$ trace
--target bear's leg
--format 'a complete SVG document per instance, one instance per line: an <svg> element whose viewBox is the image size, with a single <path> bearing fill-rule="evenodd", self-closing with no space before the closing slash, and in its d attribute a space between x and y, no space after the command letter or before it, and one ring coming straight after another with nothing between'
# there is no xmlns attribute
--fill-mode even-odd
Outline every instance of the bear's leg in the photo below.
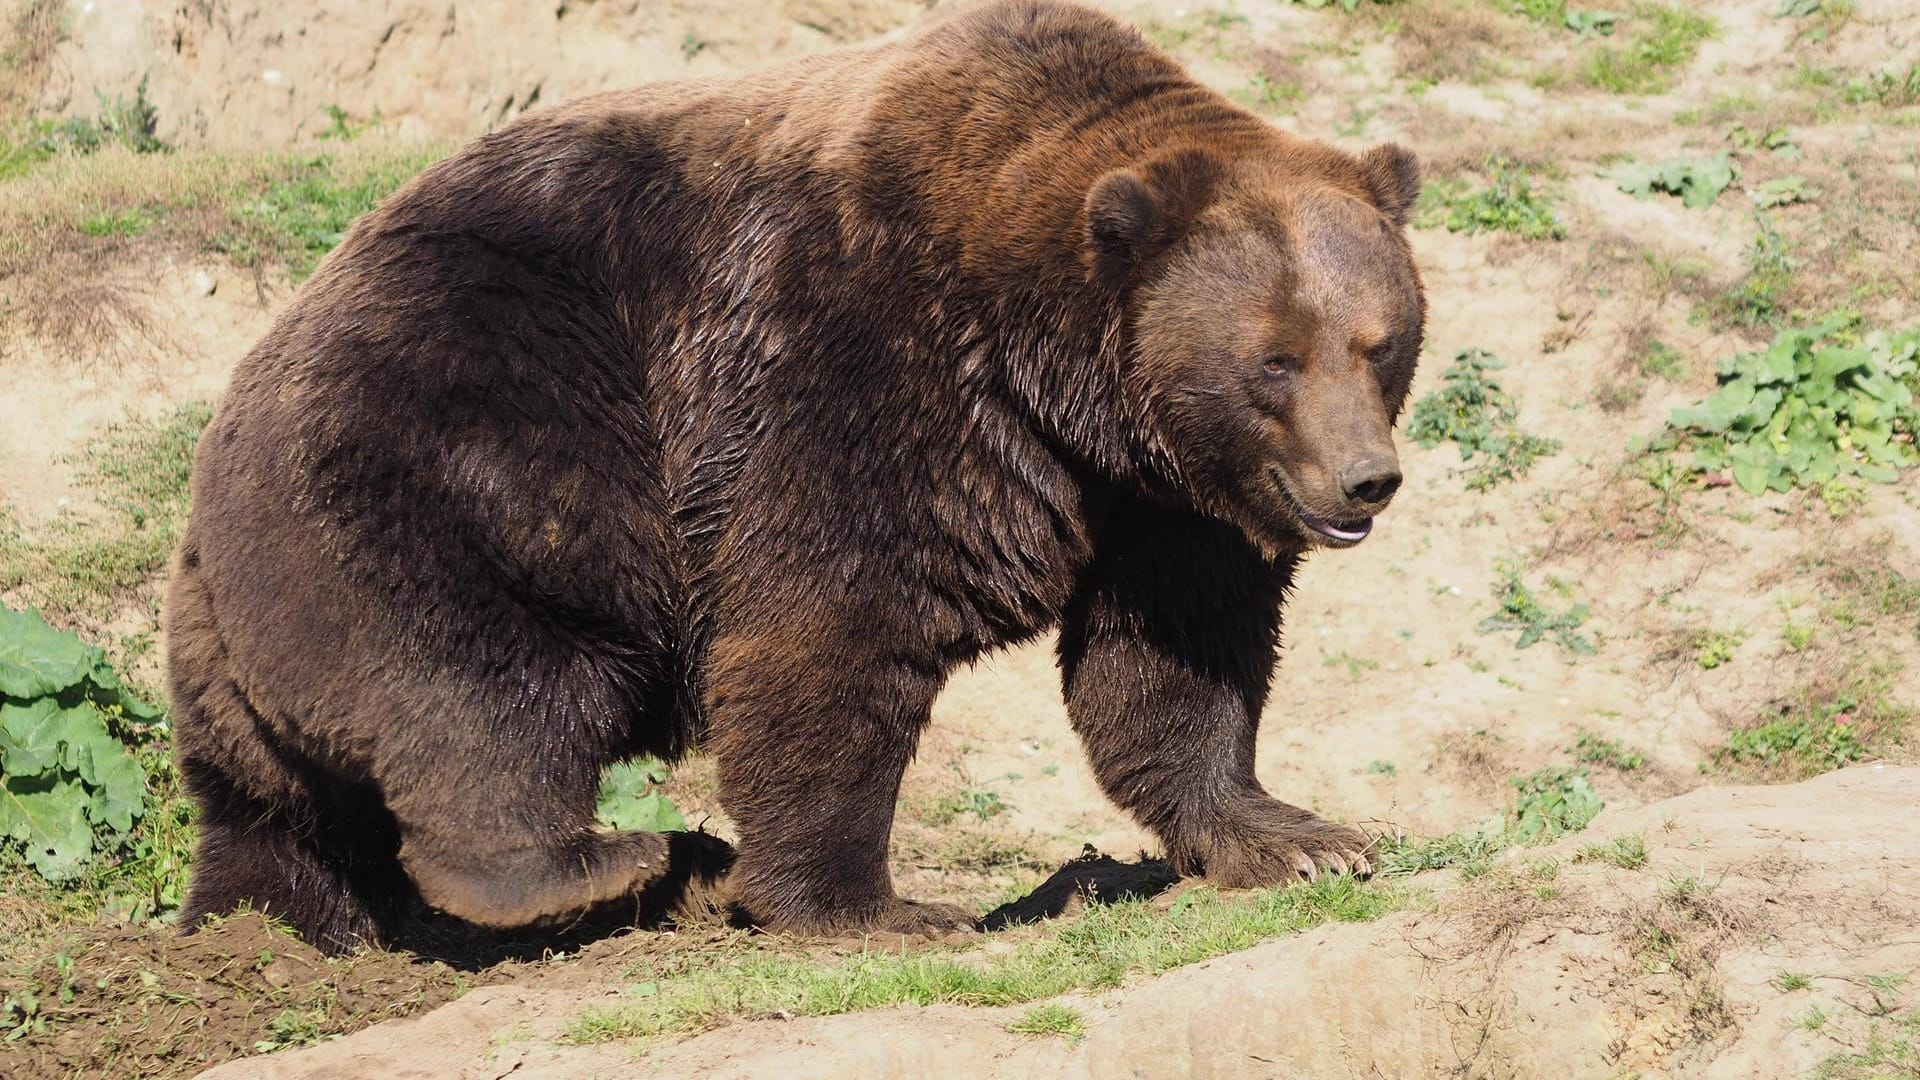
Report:
<svg viewBox="0 0 1920 1080"><path fill-rule="evenodd" d="M605 831L594 825L597 768L554 785L539 776L539 762L521 760L478 768L449 763L441 783L389 785L388 797L400 824L400 860L427 905L484 927L507 929L580 914L596 904L635 896L668 873L669 834ZM471 793L469 798L456 802L445 797L449 788Z"/></svg>
<svg viewBox="0 0 1920 1080"><path fill-rule="evenodd" d="M722 803L740 830L739 854L729 883L736 907L757 924L801 934L880 931L935 936L978 925L974 914L956 906L912 901L895 895L887 866L887 849L901 777L926 720L940 680L933 670L874 653L898 639L872 626L858 632L782 627L777 616L754 621L755 632L720 637L709 652L709 747L717 759Z"/></svg>
<svg viewBox="0 0 1920 1080"><path fill-rule="evenodd" d="M1270 797L1254 775L1255 738L1274 659L1281 607L1296 560L1265 561L1236 529L1200 516L1131 504L1116 509L1064 618L1059 645L1069 717L1107 794L1162 840L1176 869L1234 886L1268 885L1335 872L1370 873L1370 842L1362 834Z"/></svg>
<svg viewBox="0 0 1920 1080"><path fill-rule="evenodd" d="M190 931L208 917L247 907L290 924L305 940L329 954L388 944L412 909L414 893L392 856L390 838L383 852L374 828L352 828L306 814L299 821L286 810L271 808L240 791L219 772L189 759L182 762L183 774L201 810L192 879L179 923ZM331 847L328 838L350 840L352 847Z"/></svg>

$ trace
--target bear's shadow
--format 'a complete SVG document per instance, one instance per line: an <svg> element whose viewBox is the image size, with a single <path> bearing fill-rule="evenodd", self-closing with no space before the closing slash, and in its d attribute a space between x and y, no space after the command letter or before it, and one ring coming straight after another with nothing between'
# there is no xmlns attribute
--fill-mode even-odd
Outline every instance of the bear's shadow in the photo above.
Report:
<svg viewBox="0 0 1920 1080"><path fill-rule="evenodd" d="M565 924L510 931L489 930L438 912L425 912L394 943L426 960L438 960L460 970L475 971L506 962L531 962L562 953L570 953L631 930L659 930L674 926L740 927L746 923L720 900L721 884L734 856L730 847L705 834L693 833L671 847L668 873L636 897L603 904ZM1069 914L1086 906L1149 898L1169 889L1180 877L1166 861L1142 855L1129 863L1090 850L1066 863L1026 895L995 908L980 919L981 930L995 932Z"/></svg>

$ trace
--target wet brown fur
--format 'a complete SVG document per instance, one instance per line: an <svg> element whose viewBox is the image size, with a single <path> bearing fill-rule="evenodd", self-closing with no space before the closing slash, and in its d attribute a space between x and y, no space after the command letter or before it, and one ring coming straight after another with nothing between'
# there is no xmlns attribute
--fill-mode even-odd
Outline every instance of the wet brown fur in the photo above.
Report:
<svg viewBox="0 0 1920 1080"><path fill-rule="evenodd" d="M594 827L595 778L609 761L707 746L742 841L726 889L746 918L787 929L932 931L972 922L964 910L895 897L884 861L899 780L947 672L989 650L1057 628L1068 710L1108 793L1161 838L1177 868L1241 885L1364 866L1361 837L1267 796L1253 775L1253 745L1291 574L1317 537L1305 518L1350 521L1382 509L1397 481L1389 430L1411 380L1425 306L1402 230L1419 179L1409 155L1389 146L1358 157L1283 133L1200 86L1129 28L1070 3L1001 1L940 20L904 42L830 54L736 82L667 84L590 98L522 120L434 167L360 223L243 363L198 453L194 518L178 555L167 611L180 766L203 814L188 920L251 902L330 948L390 940L424 904L488 927L535 924L633 893L663 873L666 838Z"/></svg>

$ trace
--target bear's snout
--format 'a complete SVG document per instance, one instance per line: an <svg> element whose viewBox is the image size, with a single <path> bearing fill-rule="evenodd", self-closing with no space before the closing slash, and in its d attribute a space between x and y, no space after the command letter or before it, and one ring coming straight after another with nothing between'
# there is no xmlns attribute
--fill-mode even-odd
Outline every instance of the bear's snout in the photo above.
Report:
<svg viewBox="0 0 1920 1080"><path fill-rule="evenodd" d="M1338 471L1337 478L1341 491L1357 515L1373 515L1385 508L1399 488L1402 480L1396 457L1390 454L1371 454L1355 460Z"/></svg>

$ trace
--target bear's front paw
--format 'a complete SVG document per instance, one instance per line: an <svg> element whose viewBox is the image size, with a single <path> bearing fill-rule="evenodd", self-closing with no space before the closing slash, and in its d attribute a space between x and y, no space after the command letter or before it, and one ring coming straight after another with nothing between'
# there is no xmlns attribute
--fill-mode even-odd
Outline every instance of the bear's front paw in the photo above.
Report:
<svg viewBox="0 0 1920 1080"><path fill-rule="evenodd" d="M895 899L877 914L873 927L874 931L935 939L957 932L969 932L979 929L979 918L958 905Z"/></svg>
<svg viewBox="0 0 1920 1080"><path fill-rule="evenodd" d="M1275 802L1239 821L1226 823L1183 861L1213 882L1225 887L1260 887L1315 880L1323 873L1349 874L1362 878L1371 876L1375 842L1360 831L1324 820L1304 811Z"/></svg>

